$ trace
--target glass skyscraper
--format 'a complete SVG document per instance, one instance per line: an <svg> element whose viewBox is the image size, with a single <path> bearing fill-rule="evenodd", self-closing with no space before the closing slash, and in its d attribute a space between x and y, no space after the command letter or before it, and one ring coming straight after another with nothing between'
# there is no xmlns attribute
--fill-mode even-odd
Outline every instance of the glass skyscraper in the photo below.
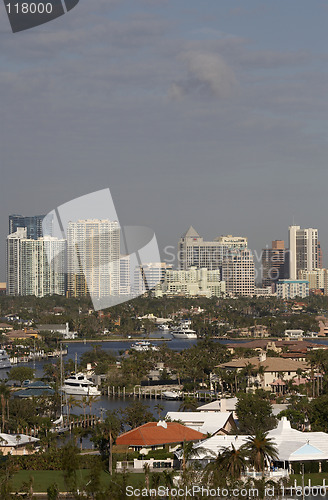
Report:
<svg viewBox="0 0 328 500"><path fill-rule="evenodd" d="M25 216L14 214L9 216L9 234L12 234L16 232L18 228L27 228L27 233L26 235L27 239L37 239L43 236L43 226L42 226L45 215ZM52 236L52 227L53 221L47 219L47 227L44 235Z"/></svg>

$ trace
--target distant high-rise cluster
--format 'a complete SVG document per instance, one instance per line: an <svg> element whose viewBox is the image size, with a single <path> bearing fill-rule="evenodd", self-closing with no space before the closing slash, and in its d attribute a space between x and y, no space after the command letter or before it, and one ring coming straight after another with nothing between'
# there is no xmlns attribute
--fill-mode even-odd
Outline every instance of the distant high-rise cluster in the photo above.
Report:
<svg viewBox="0 0 328 500"><path fill-rule="evenodd" d="M235 296L269 296L274 294L282 298L304 297L311 293L323 293L328 295L328 270L323 267L321 246L318 237L318 230L311 228L303 229L295 225L289 226L289 246L287 249L283 240L273 240L271 246L263 249L259 257L249 249L247 237L227 235L215 237L212 241L205 241L191 225L178 242L178 269L173 269L173 265L163 262L139 263L129 255L121 253L121 230L118 221L91 219L69 222L66 229L67 238L53 238L53 219L42 215L27 217L12 214L9 218L9 234L7 238L7 295L34 295L38 297L57 294L74 297L91 296L96 299L117 296L133 297L153 290L156 296L169 295L218 297Z"/></svg>

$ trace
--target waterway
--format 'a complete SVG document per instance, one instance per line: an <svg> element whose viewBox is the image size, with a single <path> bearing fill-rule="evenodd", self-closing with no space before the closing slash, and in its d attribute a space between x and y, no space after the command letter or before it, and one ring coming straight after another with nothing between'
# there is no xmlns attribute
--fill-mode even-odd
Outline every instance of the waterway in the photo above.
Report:
<svg viewBox="0 0 328 500"><path fill-rule="evenodd" d="M79 361L82 354L92 349L95 345L99 345L104 351L110 352L117 356L128 350L135 341L132 339L128 341L92 342L77 342L67 343L68 352L64 359L66 360L70 359ZM95 402L92 408L92 413L100 417L108 410L122 410L132 402L134 398L117 398L102 396ZM172 338L170 334L166 334L162 332L156 332L152 334L152 339L159 339L150 341L155 345L161 345L164 341L169 348L178 351L182 350L197 344L197 340L179 339ZM150 411L158 418L158 413L155 408L158 403L164 407L160 415L163 419L168 411L177 411L182 401L171 401L156 399L143 399L142 401L148 406ZM35 374L37 378L42 377L44 364L56 361L48 360L37 361L24 364L26 365L35 368ZM215 341L225 344L229 342L248 342L250 339L244 340L221 339ZM323 339L306 339L314 343L328 345L328 338ZM76 407L71 410L76 415L83 415L83 408ZM4 378L7 374L2 374Z"/></svg>

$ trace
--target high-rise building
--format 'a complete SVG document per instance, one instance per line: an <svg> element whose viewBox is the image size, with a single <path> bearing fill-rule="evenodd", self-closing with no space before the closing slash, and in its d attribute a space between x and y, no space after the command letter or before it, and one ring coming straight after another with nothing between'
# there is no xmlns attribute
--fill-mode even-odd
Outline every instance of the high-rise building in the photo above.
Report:
<svg viewBox="0 0 328 500"><path fill-rule="evenodd" d="M120 287L120 228L117 221L90 219L88 220L80 220L76 222L69 222L67 230L68 286L68 292L69 296L84 296L88 294L95 300L101 299L112 296L119 295Z"/></svg>
<svg viewBox="0 0 328 500"><path fill-rule="evenodd" d="M130 255L121 255L120 258L120 289L119 294L122 295L131 295L131 284Z"/></svg>
<svg viewBox="0 0 328 500"><path fill-rule="evenodd" d="M241 237L234 237L230 235L218 237L215 241L204 241L191 225L187 232L179 240L178 248L179 268L182 270L187 270L192 267L196 267L198 269L205 268L209 270L213 270L220 269L224 258L232 249L241 250L247 247L247 238Z"/></svg>
<svg viewBox="0 0 328 500"><path fill-rule="evenodd" d="M166 271L172 269L172 265L170 265L164 262L159 262L157 263L145 263L141 265L136 267L134 273L134 283L133 292L135 296L143 294L152 290L160 283L165 279Z"/></svg>
<svg viewBox="0 0 328 500"><path fill-rule="evenodd" d="M318 242L318 269L322 269L323 267L323 254L321 244L322 243Z"/></svg>
<svg viewBox="0 0 328 500"><path fill-rule="evenodd" d="M250 250L245 249L243 250L236 250L235 252L231 251L229 255L224 258L222 268L222 280L226 282L226 293L235 296L250 296L254 295L255 281L255 268L253 256Z"/></svg>
<svg viewBox="0 0 328 500"><path fill-rule="evenodd" d="M36 240L28 239L21 239L21 262L20 266L21 282L21 295L32 295L39 297L58 295L66 296L66 240L47 236Z"/></svg>
<svg viewBox="0 0 328 500"><path fill-rule="evenodd" d="M201 296L210 297L214 296L219 297L225 296L225 282L221 280L221 274L220 270L212 270L191 268L188 270L167 270L162 284L156 290L156 295L173 295L196 296Z"/></svg>
<svg viewBox="0 0 328 500"><path fill-rule="evenodd" d="M225 236L221 236L214 239L215 242L217 242L224 247L226 247L230 249L237 249L241 250L245 248L247 248L247 244L248 244L247 238L243 237L235 237L231 235L227 235Z"/></svg>
<svg viewBox="0 0 328 500"><path fill-rule="evenodd" d="M9 216L9 234L12 234L16 232L18 228L26 228L27 230L26 237L29 239L37 239L43 236L43 222L46 215L25 216L13 214ZM47 226L46 228L45 235L53 236L52 227L53 222L51 218L47 217L46 222Z"/></svg>
<svg viewBox="0 0 328 500"><path fill-rule="evenodd" d="M66 240L49 237L39 238L38 240L26 238L27 228L17 228L17 231L7 237L7 294L17 296L33 295L39 297L43 297L49 295L66 295Z"/></svg>
<svg viewBox="0 0 328 500"><path fill-rule="evenodd" d="M318 268L318 230L313 228L303 229L294 225L289 227L289 278L292 280L297 280L299 271L304 270L311 271Z"/></svg>
<svg viewBox="0 0 328 500"><path fill-rule="evenodd" d="M26 239L27 232L27 228L18 227L16 232L11 233L7 237L7 263L6 267L7 275L7 295L14 296L21 296L21 240Z"/></svg>
<svg viewBox="0 0 328 500"><path fill-rule="evenodd" d="M297 297L302 298L309 296L309 282L305 280L279 280L276 284L276 291L277 297L284 299L293 299Z"/></svg>
<svg viewBox="0 0 328 500"><path fill-rule="evenodd" d="M262 286L267 287L275 283L280 279L283 279L288 276L288 263L288 257L283 240L276 240L272 242L272 248L266 248L262 250Z"/></svg>

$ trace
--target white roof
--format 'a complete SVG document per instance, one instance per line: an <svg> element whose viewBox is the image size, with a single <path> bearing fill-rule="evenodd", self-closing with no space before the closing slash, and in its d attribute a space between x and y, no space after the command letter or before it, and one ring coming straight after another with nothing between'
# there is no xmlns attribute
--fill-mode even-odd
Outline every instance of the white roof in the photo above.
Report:
<svg viewBox="0 0 328 500"><path fill-rule="evenodd" d="M231 411L235 411L235 408L238 401L238 398L222 398L222 399L210 402L197 408L197 411L221 411L221 410L229 412Z"/></svg>
<svg viewBox="0 0 328 500"><path fill-rule="evenodd" d="M276 428L268 432L268 438L271 438L278 451L278 456L280 461L324 460L328 460L328 434L323 432L302 432L291 428L290 423L284 416ZM200 447L203 451L200 452L199 458L211 458L218 455L224 448L229 447L233 444L236 449L240 448L247 440L250 436L215 435L194 446L195 448Z"/></svg>
<svg viewBox="0 0 328 500"><path fill-rule="evenodd" d="M21 446L27 444L33 443L39 441L39 439L34 437L22 434L12 434L0 433L0 447L14 447ZM16 437L19 436L19 438Z"/></svg>
<svg viewBox="0 0 328 500"><path fill-rule="evenodd" d="M174 421L181 421L185 425L204 434L213 434L217 432L224 427L228 420L232 414L231 412L200 412L197 411L193 412L168 412L165 418Z"/></svg>
<svg viewBox="0 0 328 500"><path fill-rule="evenodd" d="M220 400L216 400L198 407L197 410L198 411L220 411L221 407Z"/></svg>

